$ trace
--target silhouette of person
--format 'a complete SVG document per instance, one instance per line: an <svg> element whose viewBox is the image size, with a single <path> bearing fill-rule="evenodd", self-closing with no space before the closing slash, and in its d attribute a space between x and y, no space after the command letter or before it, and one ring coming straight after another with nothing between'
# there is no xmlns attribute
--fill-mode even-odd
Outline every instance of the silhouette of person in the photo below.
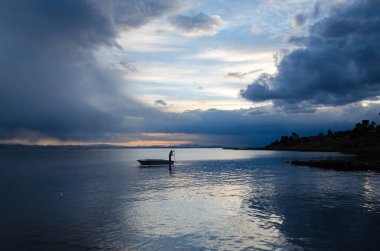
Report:
<svg viewBox="0 0 380 251"><path fill-rule="evenodd" d="M172 150L170 150L169 155L169 171L171 171L171 158L174 154L174 151Z"/></svg>
<svg viewBox="0 0 380 251"><path fill-rule="evenodd" d="M169 155L169 162L171 162L171 158L174 154L174 151L172 150L170 150Z"/></svg>

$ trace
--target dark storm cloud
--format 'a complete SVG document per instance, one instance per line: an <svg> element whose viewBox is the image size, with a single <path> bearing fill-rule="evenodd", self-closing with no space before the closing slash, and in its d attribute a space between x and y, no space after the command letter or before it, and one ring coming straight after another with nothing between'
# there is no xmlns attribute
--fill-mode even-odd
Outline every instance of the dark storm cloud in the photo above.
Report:
<svg viewBox="0 0 380 251"><path fill-rule="evenodd" d="M181 133L203 135L203 137L209 144L237 146L247 145L254 146L262 146L278 138L283 135L290 135L291 132L296 132L302 135L315 135L321 132L326 133L328 129L337 130L349 129L353 128L356 123L364 119L378 121L379 117L377 114L380 109L380 105L376 104L365 107L354 104L345 106L338 109L329 109L319 110L313 113L293 113L285 112L280 109L273 109L273 107L261 107L248 109L232 110L222 110L212 109L205 111L195 110L182 113L167 113L152 117L151 123L147 123L139 125L147 132L156 132Z"/></svg>
<svg viewBox="0 0 380 251"><path fill-rule="evenodd" d="M228 111L213 110L203 111L189 111L182 113L167 113L147 107L123 94L127 89L119 71L98 63L95 57L96 49L105 46L118 46L115 41L120 29L138 28L148 22L153 18L171 11L177 7L180 1L136 1L40 0L2 0L0 6L0 141L6 139L28 139L31 143L46 138L51 139L108 142L112 139L117 139L119 134L153 132L184 133L200 135L205 142L211 137L215 137L215 143L226 145L263 145L280 136L295 131L301 134L326 129L343 127L348 128L354 123L366 117L367 112L355 107L342 115L339 121L336 113L327 111L322 112L297 114L276 113L270 108ZM312 49L322 42L320 37L307 39ZM134 71L133 66L126 61L121 61L119 66ZM320 34L332 34L327 29ZM264 95L260 98L265 101L268 95ZM308 128L303 131L297 131L298 128ZM331 40L336 41L333 35Z"/></svg>
<svg viewBox="0 0 380 251"><path fill-rule="evenodd" d="M314 6L313 12L312 15L315 19L316 18L320 15L321 7L320 1L317 1Z"/></svg>
<svg viewBox="0 0 380 251"><path fill-rule="evenodd" d="M319 21L309 27L309 37L303 38L304 46L289 53L283 57L278 66L278 73L274 75L263 74L244 90L241 90L241 94L244 98L255 101L273 100L276 106L289 107L295 109L309 106L332 105L343 105L367 99L373 99L380 95L380 72L378 67L380 60L380 1L361 0L340 8L333 9L330 16ZM297 42L302 42L300 38Z"/></svg>
<svg viewBox="0 0 380 251"><path fill-rule="evenodd" d="M34 1L24 0L5 0L0 2L0 90L0 138L14 137L17 131L31 134L35 132L63 139L81 137L85 134L92 135L100 133L132 130L129 119L157 112L121 94L120 87L123 83L120 74L101 65L95 60L94 54L97 49L103 46L118 46L115 41L120 28L128 29L140 26L157 16L174 9L178 2L174 1L101 1L79 0L38 0Z"/></svg>
<svg viewBox="0 0 380 251"><path fill-rule="evenodd" d="M306 23L307 19L307 18L304 14L300 13L294 16L294 20L293 21L295 26L300 27L298 26L302 26Z"/></svg>
<svg viewBox="0 0 380 251"><path fill-rule="evenodd" d="M178 29L186 33L201 34L215 34L218 30L222 28L223 24L221 18L215 15L211 15L200 12L200 13L193 15L189 16L183 15L178 15L172 18L171 21L172 25Z"/></svg>
<svg viewBox="0 0 380 251"><path fill-rule="evenodd" d="M287 42L291 44L297 45L298 46L302 46L306 44L309 38L308 37L298 36L291 36L287 38Z"/></svg>

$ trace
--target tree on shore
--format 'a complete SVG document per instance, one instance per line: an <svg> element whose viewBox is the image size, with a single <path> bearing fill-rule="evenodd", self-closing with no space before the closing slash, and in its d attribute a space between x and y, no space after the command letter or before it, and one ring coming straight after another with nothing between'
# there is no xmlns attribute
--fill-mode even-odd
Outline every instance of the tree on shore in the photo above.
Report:
<svg viewBox="0 0 380 251"><path fill-rule="evenodd" d="M361 122L357 123L352 130L339 131L333 132L330 128L327 132L327 134L320 133L315 136L300 137L296 132L292 132L289 136L281 136L280 139L273 142L267 146L270 149L294 149L317 150L331 150L352 149L380 149L380 125L377 125L374 121L366 120L362 120Z"/></svg>

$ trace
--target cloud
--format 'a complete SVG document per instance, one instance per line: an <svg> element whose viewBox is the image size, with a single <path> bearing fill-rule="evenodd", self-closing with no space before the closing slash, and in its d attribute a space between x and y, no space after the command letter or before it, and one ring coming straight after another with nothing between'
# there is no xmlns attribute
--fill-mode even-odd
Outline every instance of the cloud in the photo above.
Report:
<svg viewBox="0 0 380 251"><path fill-rule="evenodd" d="M359 121L363 119L378 120L378 113L380 109L380 104L374 104L367 106L352 104L337 108L316 110L314 113L291 113L269 106L246 109L232 110L224 110L212 109L204 111L196 110L188 111L181 113L165 113L153 118L151 123L147 123L144 129L147 132L159 132L193 134L199 137L192 139L196 143L200 143L220 145L240 145L263 146L283 135L288 135L294 131L302 135L313 135L322 132L327 132L328 129L337 130L343 130L350 129Z"/></svg>
<svg viewBox="0 0 380 251"><path fill-rule="evenodd" d="M301 135L314 135L331 129L335 131L350 129L361 119L377 120L380 104L373 104L369 106L349 105L334 109L324 109L311 113L287 113L269 106L248 109L232 110L222 110L212 109L204 111L194 110L181 113L163 113L158 111L147 116L128 120L135 130L128 133L115 131L104 134L102 138L90 134L88 139L81 138L77 143L85 142L92 143L102 143L133 144L137 143L141 145L155 141L160 141L162 145L164 141L177 142L187 141L197 144L231 146L263 146L283 135L288 135L292 132L296 132ZM16 133L10 142L47 143L61 144L76 143L72 140L62 142L50 137L32 132L23 131L21 135Z"/></svg>
<svg viewBox="0 0 380 251"><path fill-rule="evenodd" d="M315 3L313 11L312 16L315 18L319 17L321 9L321 4L319 0Z"/></svg>
<svg viewBox="0 0 380 251"><path fill-rule="evenodd" d="M136 72L137 70L137 68L132 64L124 60L121 60L118 64L126 70L130 72Z"/></svg>
<svg viewBox="0 0 380 251"><path fill-rule="evenodd" d="M227 74L226 73L226 77L242 78L246 77L248 75L256 73L261 71L264 69L257 69L247 72L231 72Z"/></svg>
<svg viewBox="0 0 380 251"><path fill-rule="evenodd" d="M293 23L295 27L299 27L304 25L306 23L307 19L306 15L305 15L301 13L297 14L294 16Z"/></svg>
<svg viewBox="0 0 380 251"><path fill-rule="evenodd" d="M292 36L288 37L286 41L291 44L297 45L298 46L302 46L306 44L308 40L308 37L302 36L296 36L290 35ZM279 64L282 61L278 61Z"/></svg>
<svg viewBox="0 0 380 251"><path fill-rule="evenodd" d="M166 14L178 9L181 5L186 4L186 1L174 0L131 0L125 1L119 0L114 2L115 4L113 8L114 14L115 19L116 23L120 24L127 29L140 27L145 24L151 20L164 14Z"/></svg>
<svg viewBox="0 0 380 251"><path fill-rule="evenodd" d="M130 118L152 114L158 112L143 105L132 98L123 94L127 86L120 73L98 62L94 52L103 47L119 47L115 41L119 34L120 29L130 29L139 27L156 17L170 12L178 7L178 1L151 1L147 0L131 1L91 1L86 0L68 1L31 1L23 0L17 1L5 0L0 2L0 49L1 53L0 70L0 138L16 137L16 134L39 134L60 139L95 137L108 132L134 131Z"/></svg>
<svg viewBox="0 0 380 251"><path fill-rule="evenodd" d="M0 2L0 49L2 58L0 64L0 142L57 143L65 142L72 143L120 142L120 135L127 135L123 140L136 142L140 139L154 141L153 137L140 137L144 133L170 133L172 136L160 140L176 140L207 144L252 145L263 145L283 134L303 128L301 134L329 127L333 129L345 126L349 127L369 113L361 108L356 107L341 111L316 111L315 113L291 114L284 113L281 109L266 108L225 111L220 110L190 111L179 113L164 112L144 105L124 93L131 91L120 70L115 70L97 61L96 53L104 47L120 47L115 41L121 29L128 30L138 28L159 16L170 14L178 8L178 1L95 1L89 0L65 1L17 1L5 0ZM133 71L133 66L127 61L120 61L120 66ZM261 97L262 101L267 99L272 86L268 85ZM361 32L368 34L368 38L378 38L364 28L353 34ZM280 69L289 56L292 52L283 57L279 65ZM269 83L277 76L268 76L262 84ZM310 38L306 41L317 45L319 40ZM377 69L377 61L373 61L373 69ZM234 58L242 57L244 53L239 53ZM287 98L277 94L279 100ZM262 56L264 62L269 52ZM260 55L254 55L261 62ZM235 75L242 76L246 71ZM298 102L285 102L290 105ZM326 29L324 33L332 33ZM375 115L379 111L377 106Z"/></svg>
<svg viewBox="0 0 380 251"><path fill-rule="evenodd" d="M309 35L297 42L304 40L303 46L290 52L283 57L278 66L277 73L273 75L263 74L244 90L240 90L241 96L249 100L256 101L272 100L276 106L295 108L343 105L367 99L376 99L380 94L380 72L377 67L380 60L380 49L378 41L380 40L380 6L378 1L358 1L333 9L329 16L317 22L309 27Z"/></svg>
<svg viewBox="0 0 380 251"><path fill-rule="evenodd" d="M211 15L201 12L192 16L180 15L174 16L170 21L173 26L180 31L187 35L194 36L208 36L216 34L219 30L223 28L223 22L220 16L215 15Z"/></svg>
<svg viewBox="0 0 380 251"><path fill-rule="evenodd" d="M167 105L167 103L161 99L160 99L158 100L157 100L153 103L155 103L155 105L166 107Z"/></svg>

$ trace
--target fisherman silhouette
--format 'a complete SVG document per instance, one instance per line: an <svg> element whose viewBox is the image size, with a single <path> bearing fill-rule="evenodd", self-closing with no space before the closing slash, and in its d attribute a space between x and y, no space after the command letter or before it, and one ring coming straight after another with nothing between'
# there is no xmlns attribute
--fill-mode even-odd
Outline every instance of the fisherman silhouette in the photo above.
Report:
<svg viewBox="0 0 380 251"><path fill-rule="evenodd" d="M171 159L173 155L174 157L174 150L170 150L169 155L169 171L171 171L171 163L172 165Z"/></svg>

